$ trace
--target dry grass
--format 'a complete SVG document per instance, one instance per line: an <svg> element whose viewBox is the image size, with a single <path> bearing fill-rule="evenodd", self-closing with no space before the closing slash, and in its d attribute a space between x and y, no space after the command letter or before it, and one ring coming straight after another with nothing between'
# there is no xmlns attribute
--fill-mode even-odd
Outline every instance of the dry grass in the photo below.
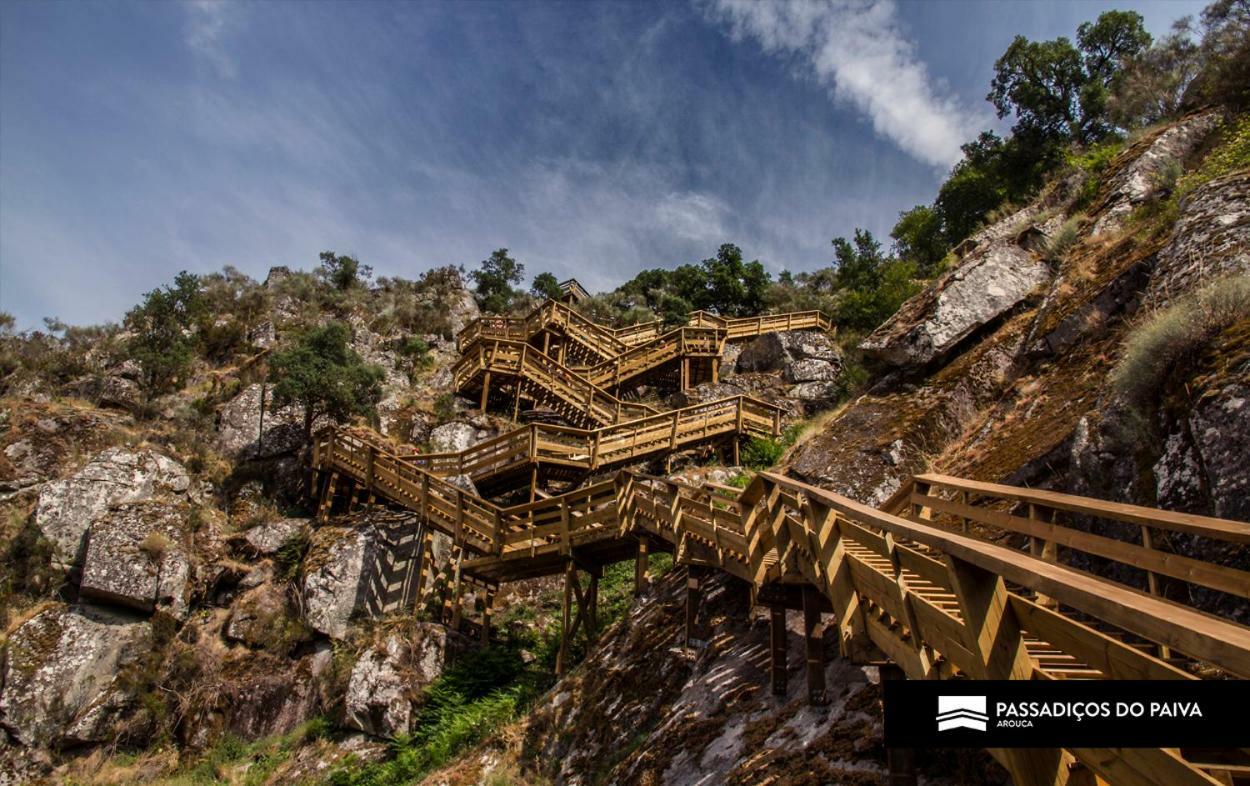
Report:
<svg viewBox="0 0 1250 786"><path fill-rule="evenodd" d="M1132 333L1126 343L1122 357L1112 374L1112 385L1116 392L1137 409L1145 408L1155 400L1166 382L1171 377L1222 331L1250 315L1250 276L1235 276L1215 280L1204 287L1177 300L1173 305L1153 313Z"/></svg>

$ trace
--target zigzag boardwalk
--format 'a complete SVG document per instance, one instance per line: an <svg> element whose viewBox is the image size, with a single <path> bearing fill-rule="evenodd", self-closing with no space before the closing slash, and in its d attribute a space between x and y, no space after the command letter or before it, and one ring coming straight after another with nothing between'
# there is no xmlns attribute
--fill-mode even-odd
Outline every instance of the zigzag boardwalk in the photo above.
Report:
<svg viewBox="0 0 1250 786"><path fill-rule="evenodd" d="M484 318L469 325L457 338L462 357L452 372L456 391L480 401L484 411L493 393L511 401L515 412L524 398L547 407L584 428L611 424L655 414L655 409L621 400L613 392L625 386L654 381L683 391L702 381L718 382L720 358L727 343L775 332L832 329L828 318L816 311L732 319L695 311L687 325L660 334L659 322L617 330L601 327L563 303L548 301L525 318Z"/></svg>
<svg viewBox="0 0 1250 786"><path fill-rule="evenodd" d="M1164 547L1171 536L1196 544L1250 544L1249 524L936 475L917 475L879 510L777 474L760 473L745 490L709 485L698 488L625 470L574 491L505 507L457 487L447 476L464 475L495 489L558 467L588 475L691 444L778 431L777 410L744 397L629 419L626 404L536 349L537 364L563 376L587 421L615 424L590 430L532 425L456 454L417 456L361 429L323 430L314 443L312 466L321 475L321 513L331 510L337 497L379 499L416 513L424 543L433 529L450 536L454 550L443 593L448 621L459 626L465 589L485 598L481 635L489 636L491 599L500 583L541 575L565 575L564 636L556 670L564 672L569 639L597 628L597 580L604 565L633 557L639 586L646 582L646 557L653 549L672 551L689 572L685 641L698 645L697 612L704 572L718 569L748 584L755 602L770 607L773 630L772 673L774 690L785 692L785 609L802 609L807 646L808 695L814 703L825 701L822 626L834 626L842 656L860 663L892 664L910 679L1196 679L1196 671L1250 679L1250 628L1190 606L1191 589L1235 607L1250 598L1250 572L1172 553ZM1202 752L1171 749L990 750L1020 784L1228 784L1247 768L1202 760ZM550 319L539 326L503 324L513 338L486 338L484 327L471 339L468 358L511 352L524 370L532 337L550 329ZM388 560L386 575L404 577L385 591L409 601L436 578L427 548L406 547L420 554L420 567ZM754 328L714 323L727 338L736 330L765 329L763 320ZM711 315L695 315L695 329L717 320ZM529 385L547 384L536 374Z"/></svg>
<svg viewBox="0 0 1250 786"><path fill-rule="evenodd" d="M1119 540L1093 536L1053 522L1060 512L1226 542L1250 543L1250 525L1056 494L927 475L917 477L907 495L915 518L904 518L772 473L763 473L736 497L723 488L698 488L624 471L613 478L569 493L521 505L501 507L466 492L356 432L325 431L315 443L314 468L352 478L375 494L416 512L427 525L452 537L457 553L450 604L458 610L461 582L471 579L492 592L497 583L540 575L567 574L580 619L593 620L593 590L583 591L576 574L579 567L595 578L601 565L638 555L641 545L675 551L681 564L717 568L750 583L758 600L775 606L800 605L808 616L837 628L843 655L861 662L893 661L911 678L1083 679L1087 678L1195 679L1183 666L1196 660L1241 678L1250 677L1250 628L1061 563L1056 547L1104 556L1244 598L1250 597L1250 574ZM1172 750L1132 749L1079 751L995 751L1019 783L1064 783L1093 773L1114 784L1215 784L1223 782ZM1029 527L1038 555L961 533L963 518L979 525ZM953 526L923 518L944 507L962 520ZM1026 505L1028 517L990 507L999 501ZM940 494L949 490L969 501L952 502ZM809 670L809 678L819 681L822 668ZM773 665L784 680L784 662Z"/></svg>

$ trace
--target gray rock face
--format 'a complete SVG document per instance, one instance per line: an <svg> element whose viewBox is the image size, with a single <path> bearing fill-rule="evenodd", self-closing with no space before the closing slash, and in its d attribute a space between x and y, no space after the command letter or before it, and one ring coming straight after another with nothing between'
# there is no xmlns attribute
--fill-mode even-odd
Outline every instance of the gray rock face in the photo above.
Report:
<svg viewBox="0 0 1250 786"><path fill-rule="evenodd" d="M390 737L411 731L413 700L424 686L429 684L442 673L447 657L448 633L445 627L431 623L419 623L409 638L391 634L381 646L366 651L358 660L352 670L345 698L347 724L373 735Z"/></svg>
<svg viewBox="0 0 1250 786"><path fill-rule="evenodd" d="M839 376L840 368L836 365L825 360L809 359L792 361L785 369L785 377L787 382L795 383L816 382L827 382L835 380Z"/></svg>
<svg viewBox="0 0 1250 786"><path fill-rule="evenodd" d="M896 314L863 341L859 346L864 352L892 366L921 367L945 355L978 329L995 320L1017 305L1035 288L1051 279L1051 270L1047 265L1018 246L1007 242L998 242L972 252L958 267L941 277L934 285L905 303Z"/></svg>
<svg viewBox="0 0 1250 786"><path fill-rule="evenodd" d="M246 388L219 409L217 421L217 447L224 454L238 460L265 458L284 454L299 449L304 443L302 415L296 407L290 406L273 410L271 390L266 392L263 439L261 432L261 401L262 385L254 384Z"/></svg>
<svg viewBox="0 0 1250 786"><path fill-rule="evenodd" d="M186 511L183 506L155 501L118 505L94 522L89 529L80 592L85 598L128 606L144 612L163 609L179 619L186 615L188 586L191 571L189 540L186 530Z"/></svg>
<svg viewBox="0 0 1250 786"><path fill-rule="evenodd" d="M263 523L249 529L244 535L244 540L250 549L260 555L269 556L277 553L284 543L293 537L308 530L310 523L308 519L294 518L284 518L274 521Z"/></svg>
<svg viewBox="0 0 1250 786"><path fill-rule="evenodd" d="M1231 381L1214 395L1203 396L1189 416L1187 426L1168 435L1162 455L1155 465L1156 491L1160 506L1169 509L1204 510L1203 500L1209 497L1211 513L1218 517L1244 521L1250 520L1250 471L1245 462L1250 453L1250 431L1245 426L1250 420L1250 385Z"/></svg>
<svg viewBox="0 0 1250 786"><path fill-rule="evenodd" d="M151 632L148 623L91 606L70 607L59 606L42 612L23 624L8 638L0 694L0 724L18 744L29 746L57 746L106 741L114 724L130 705L132 697L124 694L117 678L117 671L134 662L150 645Z"/></svg>
<svg viewBox="0 0 1250 786"><path fill-rule="evenodd" d="M1119 228L1134 208L1155 194L1165 171L1171 167L1178 167L1185 159L1219 123L1219 114L1213 112L1195 116L1172 126L1162 133L1135 159L1115 174L1104 209L1094 227L1092 234L1096 235Z"/></svg>
<svg viewBox="0 0 1250 786"><path fill-rule="evenodd" d="M111 375L90 375L71 383L71 390L74 395L93 402L102 407L111 407L130 411L140 403L140 391L137 383L124 376Z"/></svg>
<svg viewBox="0 0 1250 786"><path fill-rule="evenodd" d="M312 547L305 560L305 576L303 587L306 620L313 629L333 638L342 638L346 635L349 621L355 611L364 607L369 568L375 561L377 546L375 534L371 528L325 527L314 531Z"/></svg>
<svg viewBox="0 0 1250 786"><path fill-rule="evenodd" d="M803 402L811 402L828 401L839 395L841 388L836 382L818 381L797 383L789 392L790 397Z"/></svg>
<svg viewBox="0 0 1250 786"><path fill-rule="evenodd" d="M35 522L41 531L56 547L57 560L62 564L70 564L76 559L85 533L93 521L107 512L108 506L149 499L159 495L176 496L186 495L191 487L190 477L182 465L154 451L133 452L122 448L110 448L99 453L85 466L72 476L46 484L40 493L35 513Z"/></svg>
<svg viewBox="0 0 1250 786"><path fill-rule="evenodd" d="M1204 280L1231 274L1250 274L1250 175L1243 172L1206 183L1187 196L1181 205L1181 213L1171 240L1159 253L1147 296L1151 306L1165 305L1175 295L1194 289Z"/></svg>
<svg viewBox="0 0 1250 786"><path fill-rule="evenodd" d="M451 325L451 331L453 338L472 321L480 317L481 313L472 292L463 287L452 295L450 302L446 305L450 308L448 312Z"/></svg>
<svg viewBox="0 0 1250 786"><path fill-rule="evenodd" d="M460 452L470 447L486 437L486 432L468 423L460 422L453 422L434 428L431 432L429 440L432 451L440 453L449 452Z"/></svg>
<svg viewBox="0 0 1250 786"><path fill-rule="evenodd" d="M841 363L840 351L829 337L820 333L800 331L766 334L745 345L737 356L736 369L740 373L778 371L797 361L821 361L836 365Z"/></svg>

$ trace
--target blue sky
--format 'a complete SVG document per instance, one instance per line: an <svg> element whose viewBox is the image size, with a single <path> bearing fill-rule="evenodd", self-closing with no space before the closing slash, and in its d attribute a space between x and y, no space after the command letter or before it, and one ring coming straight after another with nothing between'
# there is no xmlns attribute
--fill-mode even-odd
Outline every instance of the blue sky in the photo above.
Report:
<svg viewBox="0 0 1250 786"><path fill-rule="evenodd" d="M229 263L261 279L272 264L311 268L322 249L355 254L381 274L412 277L437 264L475 265L497 247L508 246L530 276L543 270L578 278L592 290L611 288L644 267L669 266L710 256L721 242L735 242L773 271L814 269L829 263L831 239L863 226L885 238L899 211L930 200L962 143L983 128L1002 128L984 99L994 61L1017 32L1036 39L1065 35L1106 7L1138 8L1156 35L1201 2L887 2L787 4L733 0L675 3L165 2L89 3L0 1L0 306L29 328L48 315L79 324L119 319L140 295L185 269L207 273Z"/></svg>

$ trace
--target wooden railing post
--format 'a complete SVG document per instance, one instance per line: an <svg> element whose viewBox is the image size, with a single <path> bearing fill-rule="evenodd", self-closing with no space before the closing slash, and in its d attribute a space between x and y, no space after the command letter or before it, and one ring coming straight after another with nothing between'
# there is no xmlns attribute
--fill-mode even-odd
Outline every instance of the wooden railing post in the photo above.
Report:
<svg viewBox="0 0 1250 786"><path fill-rule="evenodd" d="M570 517L567 497L562 497L560 501L560 553L566 555L571 554L570 521Z"/></svg>
<svg viewBox="0 0 1250 786"><path fill-rule="evenodd" d="M772 693L777 696L785 696L787 692L787 645L786 612L784 606L776 605L770 605L769 610L770 670Z"/></svg>
<svg viewBox="0 0 1250 786"><path fill-rule="evenodd" d="M1148 593L1156 596L1160 595L1160 589L1157 574L1152 571L1146 570L1147 582ZM1140 528L1141 529L1142 543L1143 547L1149 549L1154 549L1152 532L1150 527L1143 523ZM1166 660L1171 657L1171 649L1165 645L1158 645L1160 657Z"/></svg>
<svg viewBox="0 0 1250 786"><path fill-rule="evenodd" d="M995 573L947 554L945 560L964 623L964 647L974 656L966 672L974 679L1004 680L1008 679L1027 680L1033 677L1034 665L1025 645L1024 632L1009 601L1009 594L1003 578ZM1012 749L1004 751L1007 766L1017 786L1061 786L1067 782L1073 757L1058 749Z"/></svg>

